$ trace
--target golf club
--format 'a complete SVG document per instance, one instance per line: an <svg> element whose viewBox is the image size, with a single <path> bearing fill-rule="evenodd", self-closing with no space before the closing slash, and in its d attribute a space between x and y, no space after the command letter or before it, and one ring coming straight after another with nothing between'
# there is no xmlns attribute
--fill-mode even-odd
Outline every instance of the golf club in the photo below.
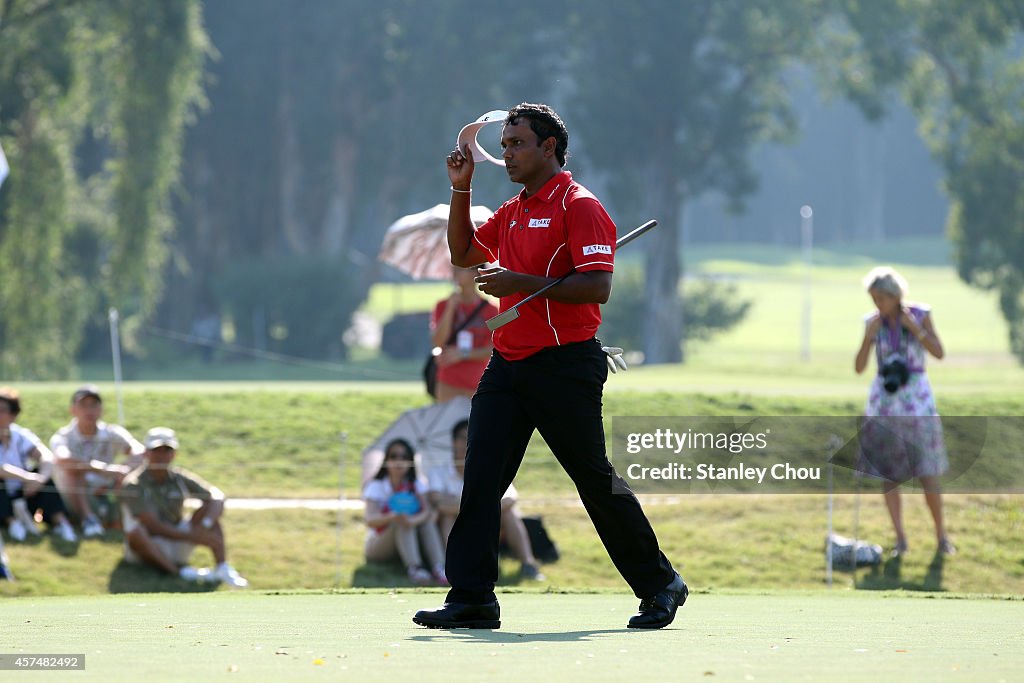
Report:
<svg viewBox="0 0 1024 683"><path fill-rule="evenodd" d="M576 271L570 272L543 287L514 305L507 310L491 318L486 321L488 328L493 331L511 322L519 317L518 307L534 299L563 281ZM653 219L646 222L620 238L616 242L616 251L657 225L657 221Z"/></svg>

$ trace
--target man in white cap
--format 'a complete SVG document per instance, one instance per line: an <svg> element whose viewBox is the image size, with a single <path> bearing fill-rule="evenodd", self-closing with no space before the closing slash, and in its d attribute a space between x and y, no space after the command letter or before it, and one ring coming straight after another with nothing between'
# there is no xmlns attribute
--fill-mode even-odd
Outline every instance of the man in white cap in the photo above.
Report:
<svg viewBox="0 0 1024 683"><path fill-rule="evenodd" d="M227 563L224 533L220 523L225 498L223 492L187 470L171 466L179 445L175 432L167 427L157 427L150 430L145 437L144 465L125 477L119 495L122 505L125 540L125 559L131 563L147 564L190 581L222 582L232 587L241 588L248 586L248 581ZM187 564L196 545L205 546L211 550L217 564L214 570L195 568ZM201 506L187 519L184 513L184 503L188 497L202 501Z"/></svg>

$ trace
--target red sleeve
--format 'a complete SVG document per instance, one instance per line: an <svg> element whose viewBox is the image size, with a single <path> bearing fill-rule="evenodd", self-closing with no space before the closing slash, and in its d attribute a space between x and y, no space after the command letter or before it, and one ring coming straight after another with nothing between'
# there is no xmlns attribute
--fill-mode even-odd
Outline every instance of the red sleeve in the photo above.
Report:
<svg viewBox="0 0 1024 683"><path fill-rule="evenodd" d="M581 272L598 270L613 271L616 234L615 224L597 199L592 196L575 198L569 206L566 216L568 248L575 270Z"/></svg>
<svg viewBox="0 0 1024 683"><path fill-rule="evenodd" d="M504 204L484 223L480 227L475 230L472 242L474 246L487 255L489 262L494 263L499 260L498 227L503 223L504 209Z"/></svg>

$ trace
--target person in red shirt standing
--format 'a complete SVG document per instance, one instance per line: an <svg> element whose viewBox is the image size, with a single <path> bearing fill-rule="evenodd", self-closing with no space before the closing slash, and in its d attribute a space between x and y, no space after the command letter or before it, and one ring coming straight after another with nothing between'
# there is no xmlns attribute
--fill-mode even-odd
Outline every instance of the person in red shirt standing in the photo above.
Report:
<svg viewBox="0 0 1024 683"><path fill-rule="evenodd" d="M440 403L459 396L472 397L493 350L490 331L486 325L486 320L498 314L498 309L479 293L475 279L476 269L453 267L453 278L458 290L449 297L437 303L431 317L431 339L433 347L442 349L435 359L438 367L435 399Z"/></svg>
<svg viewBox="0 0 1024 683"><path fill-rule="evenodd" d="M509 180L525 187L475 231L470 218L471 181L475 167L469 148L451 151L446 162L453 189L447 235L453 264L465 268L489 261L500 265L482 268L476 280L484 293L499 298L502 312L571 270L574 274L518 310L521 317L493 332L494 351L472 400L462 506L450 535L446 559L446 575L452 587L442 608L418 611L412 621L433 628L500 628L500 609L493 589L497 578L501 495L513 481L533 431L537 429L573 482L614 564L641 602L639 612L628 621L629 628L661 628L671 623L689 591L662 551L642 508L606 458L601 398L608 371L605 353L595 335L601 320L600 307L610 296L614 264L615 226L600 202L564 170L569 135L559 116L547 105L523 103L508 112L500 139Z"/></svg>

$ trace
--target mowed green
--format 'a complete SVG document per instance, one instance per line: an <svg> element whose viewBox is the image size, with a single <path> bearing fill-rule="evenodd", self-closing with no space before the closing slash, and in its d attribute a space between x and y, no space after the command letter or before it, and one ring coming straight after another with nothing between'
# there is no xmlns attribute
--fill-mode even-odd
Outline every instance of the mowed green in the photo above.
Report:
<svg viewBox="0 0 1024 683"><path fill-rule="evenodd" d="M28 600L17 602L17 626L6 630L4 653L84 653L85 672L50 674L49 680L231 680L264 681L297 680L421 681L480 680L510 681L597 680L853 681L876 680L1018 680L1024 655L1020 599L929 599L896 594L869 595L830 592L693 594L670 628L648 633L623 628L638 602L631 594L569 594L501 593L503 629L495 631L441 631L419 628L410 622L415 610L440 603L441 592L377 592L358 594L297 594L219 593L204 595L133 595Z"/></svg>

